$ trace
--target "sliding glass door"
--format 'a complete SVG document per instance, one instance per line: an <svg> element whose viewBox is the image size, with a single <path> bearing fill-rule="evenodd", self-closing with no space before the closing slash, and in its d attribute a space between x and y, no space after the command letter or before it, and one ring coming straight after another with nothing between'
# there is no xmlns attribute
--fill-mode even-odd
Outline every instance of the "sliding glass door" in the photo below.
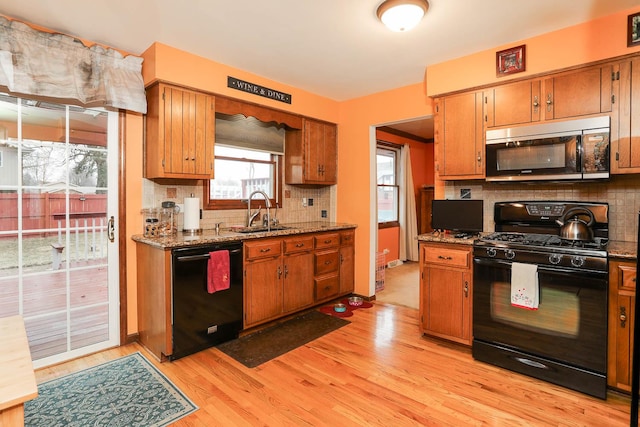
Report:
<svg viewBox="0 0 640 427"><path fill-rule="evenodd" d="M109 240L115 236L117 202L117 113L75 107L0 94L0 254L0 317L20 315L24 318L32 357L37 368L119 344L117 239Z"/></svg>

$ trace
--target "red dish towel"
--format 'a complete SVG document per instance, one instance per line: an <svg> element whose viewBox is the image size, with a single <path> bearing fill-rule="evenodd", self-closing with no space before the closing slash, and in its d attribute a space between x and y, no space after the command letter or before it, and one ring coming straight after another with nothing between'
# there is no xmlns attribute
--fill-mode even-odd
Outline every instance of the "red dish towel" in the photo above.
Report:
<svg viewBox="0 0 640 427"><path fill-rule="evenodd" d="M228 289L230 285L230 273L229 250L222 250L211 252L210 251L208 265L207 290L209 294L219 291Z"/></svg>

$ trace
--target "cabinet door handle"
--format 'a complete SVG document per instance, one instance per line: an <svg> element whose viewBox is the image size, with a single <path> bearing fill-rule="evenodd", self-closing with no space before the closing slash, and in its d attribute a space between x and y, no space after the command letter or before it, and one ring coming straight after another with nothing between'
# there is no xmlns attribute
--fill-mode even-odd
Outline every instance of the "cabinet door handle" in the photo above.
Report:
<svg viewBox="0 0 640 427"><path fill-rule="evenodd" d="M284 267L284 277L286 278L288 275L288 267L286 264Z"/></svg>
<svg viewBox="0 0 640 427"><path fill-rule="evenodd" d="M482 161L481 152L478 152L477 157L477 161L480 162Z"/></svg>
<svg viewBox="0 0 640 427"><path fill-rule="evenodd" d="M533 104L534 110L537 110L538 106L539 108L538 96L534 96L534 100Z"/></svg>
<svg viewBox="0 0 640 427"><path fill-rule="evenodd" d="M552 101L552 96L550 92L547 96L546 105L547 103L547 111L551 111Z"/></svg>
<svg viewBox="0 0 640 427"><path fill-rule="evenodd" d="M619 317L620 321L620 327L625 329L627 317L626 314L626 307L622 306L620 308L620 313Z"/></svg>
<svg viewBox="0 0 640 427"><path fill-rule="evenodd" d="M277 272L278 278L279 280L282 276L282 268L279 266L278 265Z"/></svg>
<svg viewBox="0 0 640 427"><path fill-rule="evenodd" d="M341 264L344 263L344 258L342 254L340 254L340 262Z"/></svg>
<svg viewBox="0 0 640 427"><path fill-rule="evenodd" d="M465 281L464 288L465 299L466 298L468 298L469 290L469 288L468 281Z"/></svg>

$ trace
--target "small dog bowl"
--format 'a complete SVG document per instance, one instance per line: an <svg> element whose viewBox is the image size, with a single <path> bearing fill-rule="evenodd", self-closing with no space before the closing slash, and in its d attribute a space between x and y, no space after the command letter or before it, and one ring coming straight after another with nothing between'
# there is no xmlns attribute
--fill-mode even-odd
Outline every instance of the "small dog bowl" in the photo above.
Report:
<svg viewBox="0 0 640 427"><path fill-rule="evenodd" d="M348 298L348 304L351 306L361 306L363 303L363 297L353 296Z"/></svg>
<svg viewBox="0 0 640 427"><path fill-rule="evenodd" d="M338 304L334 304L334 311L340 313L345 312L346 310L346 305L341 303L336 303Z"/></svg>

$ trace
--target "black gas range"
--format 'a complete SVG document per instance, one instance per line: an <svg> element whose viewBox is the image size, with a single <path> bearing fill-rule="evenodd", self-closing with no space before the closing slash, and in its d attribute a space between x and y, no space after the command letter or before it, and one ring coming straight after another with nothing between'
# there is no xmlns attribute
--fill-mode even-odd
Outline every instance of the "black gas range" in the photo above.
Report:
<svg viewBox="0 0 640 427"><path fill-rule="evenodd" d="M508 260L541 265L555 265L561 267L591 269L601 271L607 271L608 219L608 204L587 202L535 201L507 202L496 203L494 208L495 232L480 238L474 243L474 256ZM578 207L585 208L592 212L594 219L593 229L594 237L590 240L568 240L560 237L560 225L556 222L562 219L566 212Z"/></svg>
<svg viewBox="0 0 640 427"><path fill-rule="evenodd" d="M607 300L608 272L608 204L592 202L529 201L496 203L494 208L495 232L481 237L474 242L473 321L473 355L476 359L602 398L606 398ZM559 223L574 208L588 209L592 215L592 238L579 240L563 239ZM528 286L535 282L536 306L523 308L514 302L514 293L522 286L522 269L529 275L524 279Z"/></svg>

